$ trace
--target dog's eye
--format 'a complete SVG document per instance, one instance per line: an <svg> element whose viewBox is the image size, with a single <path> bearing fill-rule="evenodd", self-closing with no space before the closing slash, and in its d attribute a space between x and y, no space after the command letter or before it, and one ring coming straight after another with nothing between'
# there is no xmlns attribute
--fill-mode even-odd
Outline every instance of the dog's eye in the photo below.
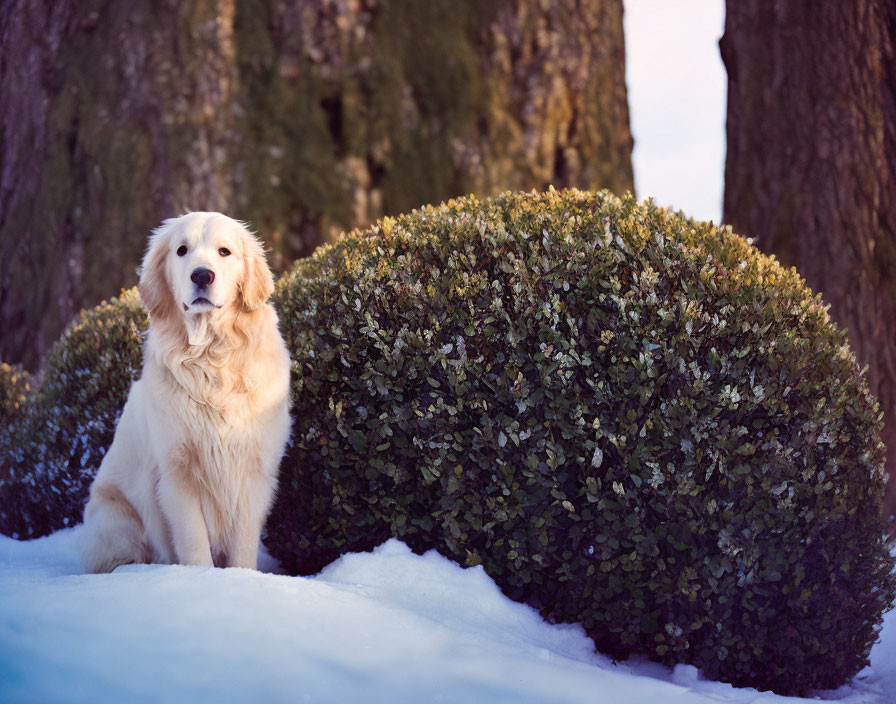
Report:
<svg viewBox="0 0 896 704"><path fill-rule="evenodd" d="M231 252L228 248L224 247L222 247L218 249L220 256L224 257L228 256L232 253Z"/></svg>
<svg viewBox="0 0 896 704"><path fill-rule="evenodd" d="M176 251L177 255L181 257L186 255L187 251L188 251L186 246L185 245L181 245Z"/></svg>

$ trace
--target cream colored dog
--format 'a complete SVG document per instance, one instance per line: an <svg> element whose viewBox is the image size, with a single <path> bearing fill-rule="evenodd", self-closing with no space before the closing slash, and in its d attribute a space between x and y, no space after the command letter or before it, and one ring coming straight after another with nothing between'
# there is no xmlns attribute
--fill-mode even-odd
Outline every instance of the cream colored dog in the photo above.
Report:
<svg viewBox="0 0 896 704"><path fill-rule="evenodd" d="M141 378L133 384L114 437L91 488L82 536L85 568L91 572L105 572L125 563L152 562L256 568L260 535L274 495L279 464L290 430L289 405L290 362L273 307L265 301L273 291L273 279L260 244L241 224L219 213L196 212L164 222L150 237L138 288L151 317Z"/></svg>

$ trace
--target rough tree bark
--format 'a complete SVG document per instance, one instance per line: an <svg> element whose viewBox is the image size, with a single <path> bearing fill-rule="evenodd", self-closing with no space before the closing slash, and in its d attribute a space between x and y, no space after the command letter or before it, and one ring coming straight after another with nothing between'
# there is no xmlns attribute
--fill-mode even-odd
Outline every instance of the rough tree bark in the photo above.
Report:
<svg viewBox="0 0 896 704"><path fill-rule="evenodd" d="M74 314L136 282L135 269L149 230L163 218L191 209L215 209L252 222L271 246L278 269L340 231L365 224L378 217L461 194L570 185L621 190L632 188L621 0L426 0L308 0L299 3L268 0L147 0L125 3L102 0L42 2L7 0L0 9L0 359L34 367Z"/></svg>
<svg viewBox="0 0 896 704"><path fill-rule="evenodd" d="M728 0L725 30L720 46L729 77L724 218L736 231L756 237L759 246L800 271L812 289L822 294L835 320L845 327L859 362L869 366L869 382L884 411L892 505L896 475L896 178L896 4L891 0L858 0L820 3L809 0Z"/></svg>
<svg viewBox="0 0 896 704"><path fill-rule="evenodd" d="M224 167L236 80L231 32L233 0L168 0L120 3L103 0L44 2L11 0L0 5L0 312L0 357L33 366L79 309L135 283L135 273L149 229L165 217L191 208L226 209L233 191Z"/></svg>

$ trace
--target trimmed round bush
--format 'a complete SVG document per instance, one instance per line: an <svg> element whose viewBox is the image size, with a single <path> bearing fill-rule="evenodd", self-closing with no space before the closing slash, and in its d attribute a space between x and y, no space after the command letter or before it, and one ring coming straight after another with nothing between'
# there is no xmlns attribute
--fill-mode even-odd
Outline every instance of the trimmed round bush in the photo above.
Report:
<svg viewBox="0 0 896 704"><path fill-rule="evenodd" d="M482 202L471 196L378 223L302 260L278 285L275 299L294 362L295 428L265 540L272 553L293 573L313 573L343 552L369 549L393 535L420 551L433 548L465 565L480 564L510 597L532 604L550 621L581 623L601 651L619 658L638 652L663 663L693 663L709 677L789 694L839 686L861 670L894 594L893 561L882 538L883 457L879 411L841 331L794 270L786 270L729 230L605 193L551 192L543 194L507 194Z"/></svg>
<svg viewBox="0 0 896 704"><path fill-rule="evenodd" d="M132 381L139 377L142 361L142 334L148 326L148 316L134 288L83 313L52 349L37 387L21 401L18 411L0 434L0 532L19 538L34 538L79 522L90 484L111 441Z"/></svg>

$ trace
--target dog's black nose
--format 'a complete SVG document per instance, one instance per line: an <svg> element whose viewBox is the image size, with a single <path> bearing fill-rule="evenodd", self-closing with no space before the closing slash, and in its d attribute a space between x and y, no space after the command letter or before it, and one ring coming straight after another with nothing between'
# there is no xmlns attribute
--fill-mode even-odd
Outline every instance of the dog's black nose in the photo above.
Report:
<svg viewBox="0 0 896 704"><path fill-rule="evenodd" d="M193 283L202 288L206 287L214 281L215 275L213 271L204 267L199 267L193 271L190 278Z"/></svg>

